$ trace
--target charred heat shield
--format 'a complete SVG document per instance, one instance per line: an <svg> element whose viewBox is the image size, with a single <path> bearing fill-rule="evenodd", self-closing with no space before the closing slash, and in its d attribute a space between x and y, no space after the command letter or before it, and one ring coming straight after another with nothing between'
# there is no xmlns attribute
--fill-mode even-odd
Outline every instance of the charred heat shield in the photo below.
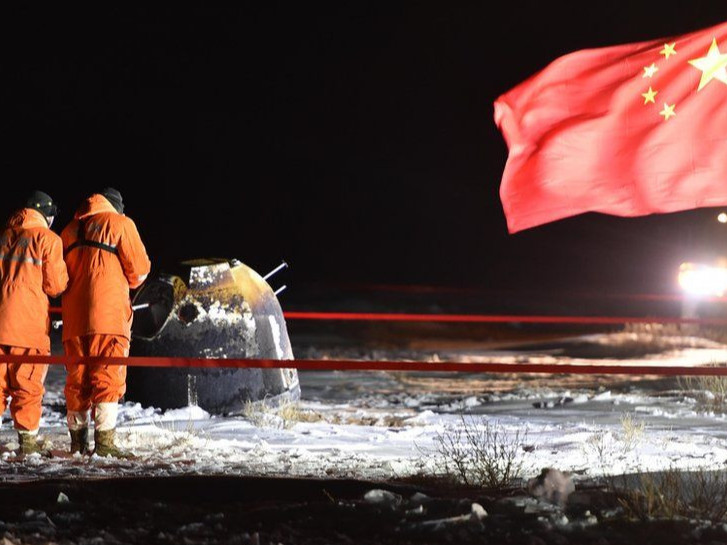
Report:
<svg viewBox="0 0 727 545"><path fill-rule="evenodd" d="M133 303L137 309L132 327L131 355L204 358L252 358L290 360L294 359L282 310L273 290L259 274L239 261L222 259L200 259L182 263L178 274L164 274L148 279L135 296ZM172 368L128 367L126 399L165 410L196 405L213 414L232 414L240 412L247 402L265 401L273 404L301 397L297 369L221 368Z"/></svg>

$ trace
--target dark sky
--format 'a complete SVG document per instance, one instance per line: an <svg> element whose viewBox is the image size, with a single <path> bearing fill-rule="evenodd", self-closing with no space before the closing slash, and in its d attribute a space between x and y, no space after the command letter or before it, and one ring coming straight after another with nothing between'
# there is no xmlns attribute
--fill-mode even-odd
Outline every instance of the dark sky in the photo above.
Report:
<svg viewBox="0 0 727 545"><path fill-rule="evenodd" d="M508 235L497 191L508 151L492 119L493 100L558 56L574 50L681 34L721 22L727 14L724 0L684 2L548 2L519 0L500 4L427 2L260 3L256 7L76 8L3 7L0 14L2 42L3 203L0 211L7 215L11 201L34 187L53 194L63 208L56 229L68 222L76 205L91 191L111 184L123 192L128 214L136 221L157 271L187 258L215 256L237 258L264 274L283 260L289 263L286 281L292 287L310 282L416 284L468 287L656 291L671 289L676 266L688 253L698 253L714 230L713 209L631 219L591 214Z"/></svg>

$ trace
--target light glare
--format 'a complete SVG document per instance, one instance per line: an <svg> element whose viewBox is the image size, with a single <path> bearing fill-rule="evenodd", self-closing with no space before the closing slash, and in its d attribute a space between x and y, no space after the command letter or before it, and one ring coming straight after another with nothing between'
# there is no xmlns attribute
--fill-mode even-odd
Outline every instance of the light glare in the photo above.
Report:
<svg viewBox="0 0 727 545"><path fill-rule="evenodd" d="M727 290L727 268L691 263L684 263L680 266L678 280L680 286L688 294L696 296L713 296L722 297Z"/></svg>

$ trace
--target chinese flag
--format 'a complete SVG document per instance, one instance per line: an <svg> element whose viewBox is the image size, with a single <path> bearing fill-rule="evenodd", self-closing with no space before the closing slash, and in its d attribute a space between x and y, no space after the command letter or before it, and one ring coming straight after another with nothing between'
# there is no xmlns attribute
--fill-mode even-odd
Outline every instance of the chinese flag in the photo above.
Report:
<svg viewBox="0 0 727 545"><path fill-rule="evenodd" d="M590 211L620 216L638 216L727 204L727 22L698 32L651 41L578 51L557 59L538 73L499 97L494 104L494 119L510 150L499 189L510 233Z"/></svg>

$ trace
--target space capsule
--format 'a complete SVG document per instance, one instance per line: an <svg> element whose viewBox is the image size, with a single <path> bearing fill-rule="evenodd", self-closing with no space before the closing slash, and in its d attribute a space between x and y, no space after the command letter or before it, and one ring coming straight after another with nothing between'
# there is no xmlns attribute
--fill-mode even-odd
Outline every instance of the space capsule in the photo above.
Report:
<svg viewBox="0 0 727 545"><path fill-rule="evenodd" d="M167 357L294 360L293 353L282 310L274 291L262 276L240 261L214 258L185 261L172 273L164 273L148 279L135 295L133 304L136 310L132 327L131 356ZM300 399L300 391L297 370L293 368L184 368L128 367L126 400L165 410L196 405L213 414L233 414L241 412L247 403L261 401L273 404Z"/></svg>

